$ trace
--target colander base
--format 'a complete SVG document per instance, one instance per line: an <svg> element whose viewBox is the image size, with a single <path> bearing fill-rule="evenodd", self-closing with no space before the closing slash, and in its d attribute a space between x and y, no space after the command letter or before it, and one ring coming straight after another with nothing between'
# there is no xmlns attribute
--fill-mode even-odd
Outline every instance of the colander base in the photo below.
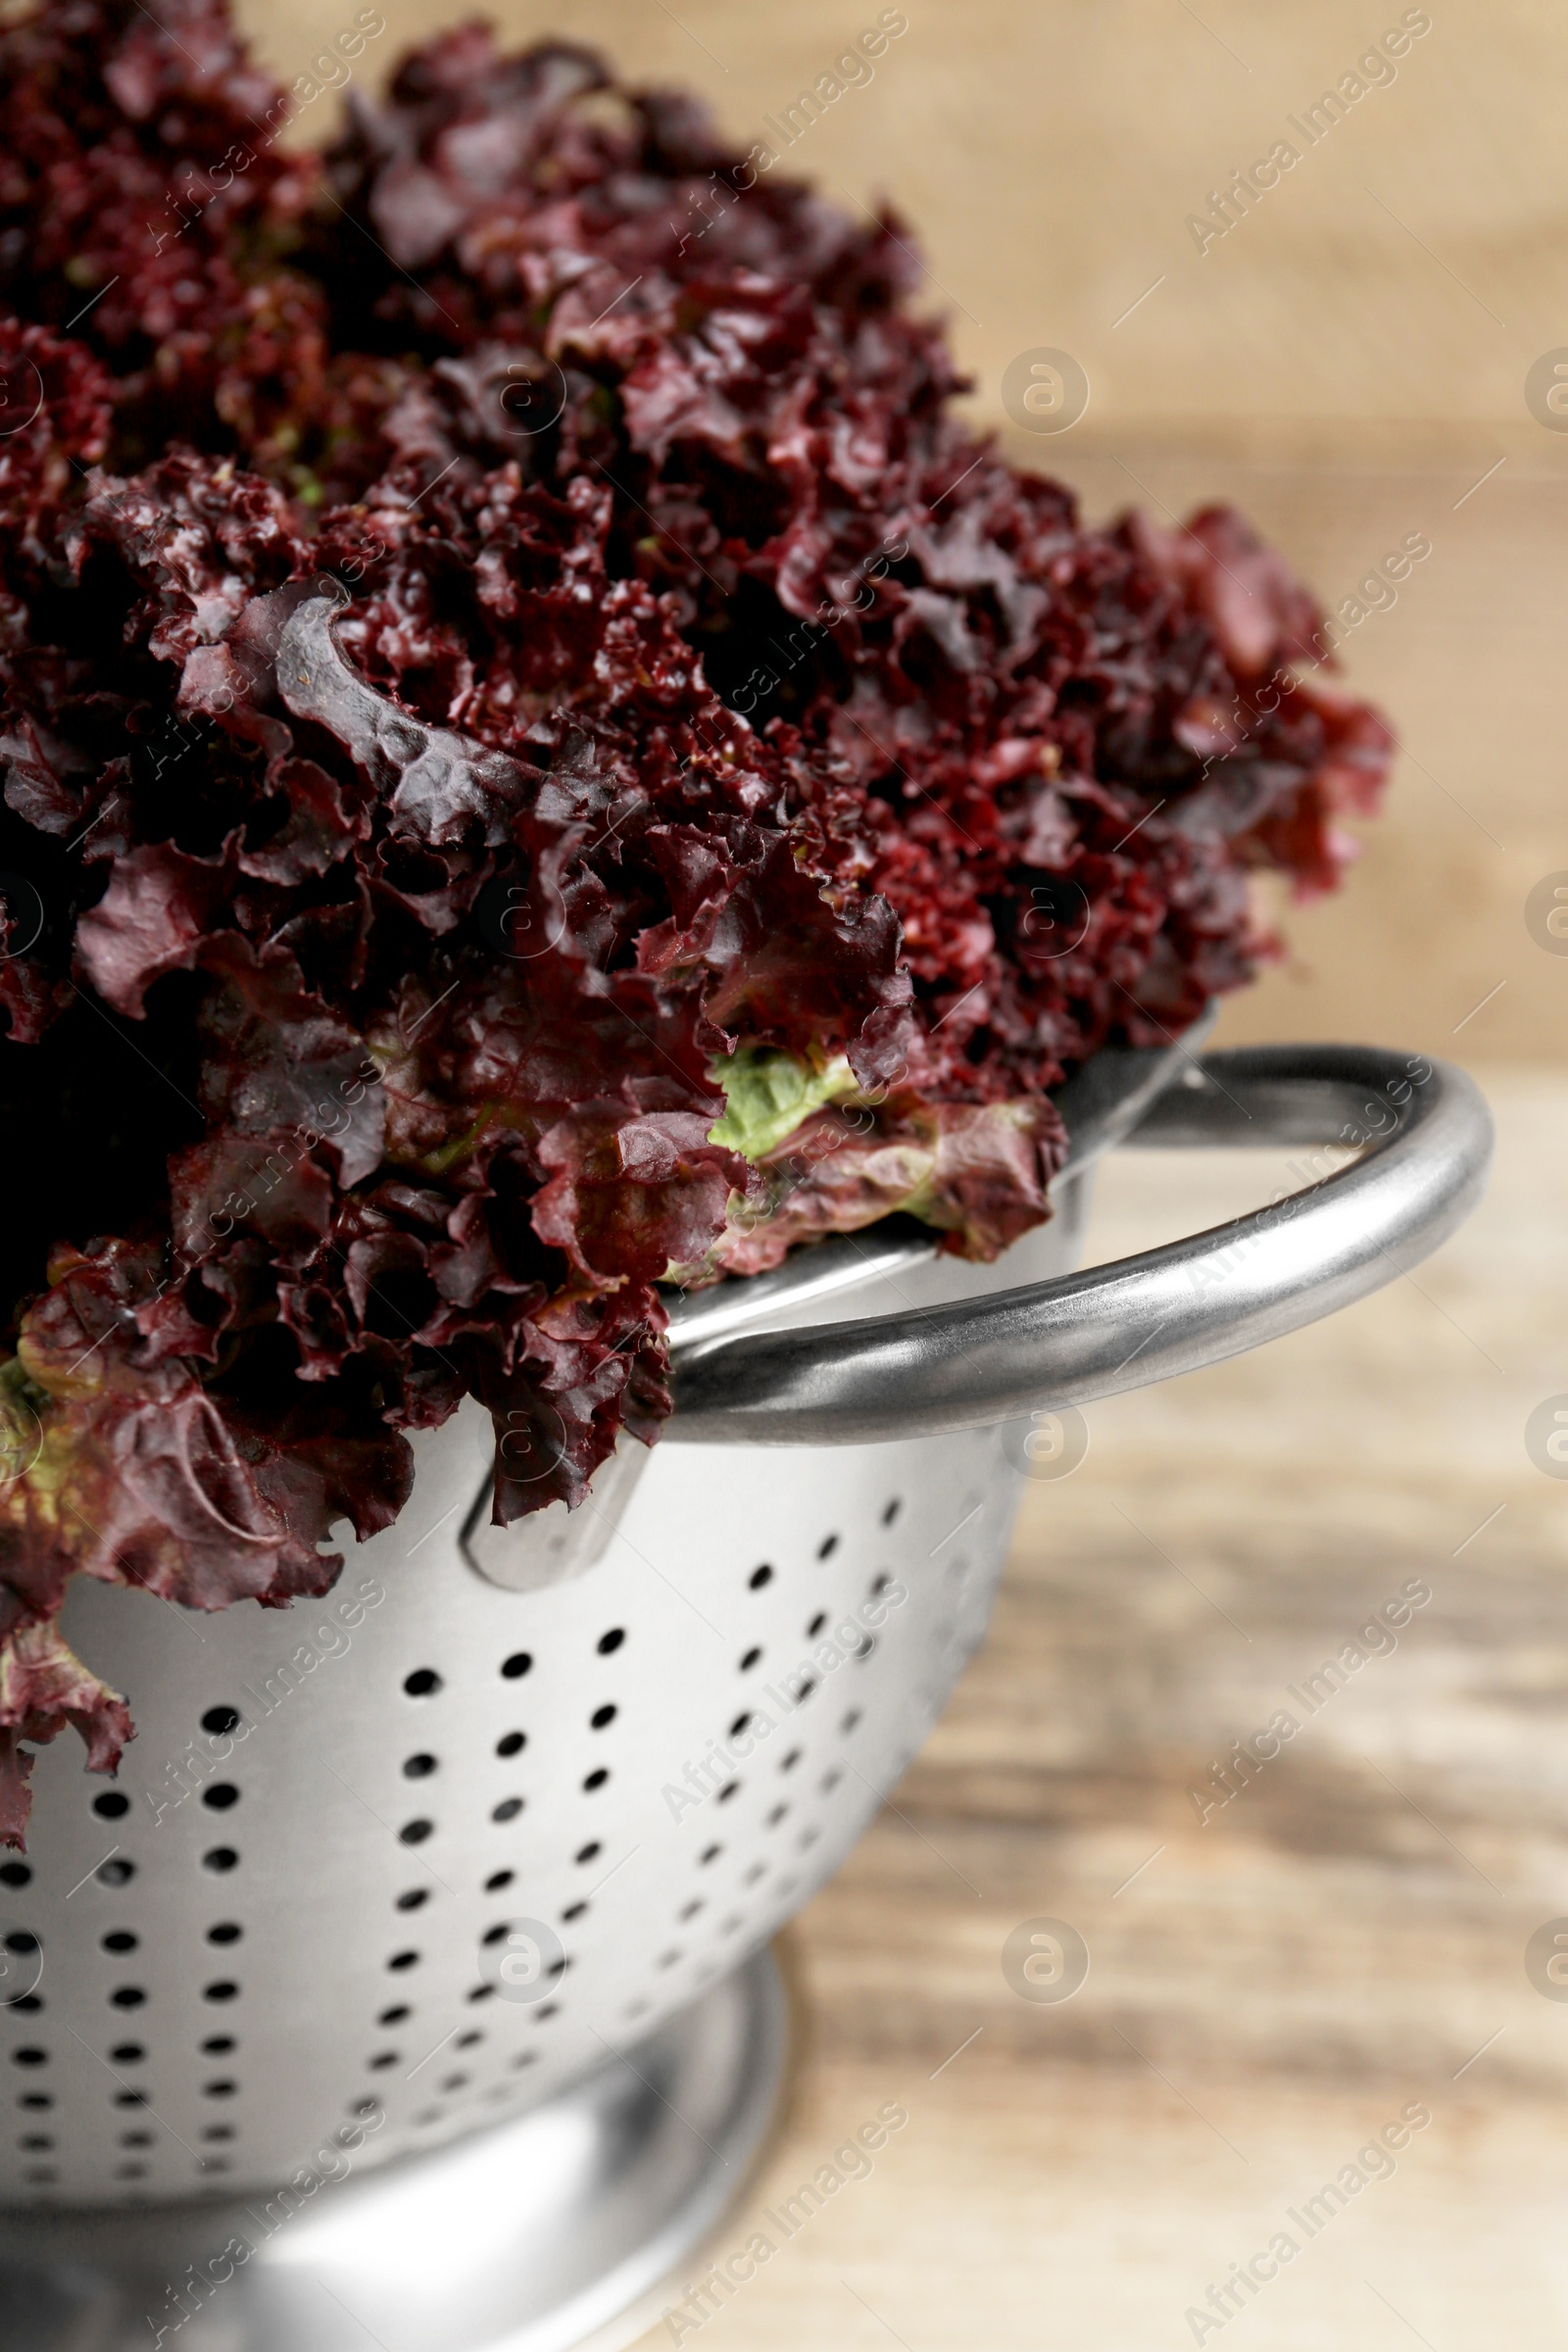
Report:
<svg viewBox="0 0 1568 2352"><path fill-rule="evenodd" d="M764 1949L640 2043L612 2053L589 2077L519 2120L364 2175L321 2182L308 2194L95 2213L0 2215L0 2352L564 2352L590 2344L599 2352L628 2344L658 2317L661 2281L678 2298L688 2282L677 2275L741 2194L779 2105L789 2058L788 2006L776 1964Z"/></svg>

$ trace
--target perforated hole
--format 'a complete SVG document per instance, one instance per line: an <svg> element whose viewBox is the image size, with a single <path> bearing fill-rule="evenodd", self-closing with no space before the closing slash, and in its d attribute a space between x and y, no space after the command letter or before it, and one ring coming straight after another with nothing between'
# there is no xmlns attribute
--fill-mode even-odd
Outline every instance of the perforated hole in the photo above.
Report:
<svg viewBox="0 0 1568 2352"><path fill-rule="evenodd" d="M213 2003L226 2003L236 1998L239 1993L239 1985L234 1981L220 1980L208 1984L203 1990L203 1998Z"/></svg>
<svg viewBox="0 0 1568 2352"><path fill-rule="evenodd" d="M12 1861L0 1865L0 1884L13 1890L24 1888L31 1882L32 1872L29 1866L24 1863Z"/></svg>
<svg viewBox="0 0 1568 2352"><path fill-rule="evenodd" d="M117 2045L111 2049L110 2057L117 2066L125 2067L144 2063L146 2056L145 2047L139 2043L129 2042Z"/></svg>
<svg viewBox="0 0 1568 2352"><path fill-rule="evenodd" d="M242 1719L239 1711L231 1706L218 1705L208 1709L201 1718L201 1728L213 1738L230 1737L238 1728Z"/></svg>
<svg viewBox="0 0 1568 2352"><path fill-rule="evenodd" d="M888 1501L881 1514L881 1524L885 1527L892 1527L903 1506L901 1497L895 1496Z"/></svg>
<svg viewBox="0 0 1568 2352"><path fill-rule="evenodd" d="M202 1791L202 1802L211 1809L218 1811L228 1811L240 1801L240 1790L233 1783L220 1782L210 1786Z"/></svg>
<svg viewBox="0 0 1568 2352"><path fill-rule="evenodd" d="M207 1931L207 1940L215 1945L225 1946L232 1945L241 1939L244 1931L238 1924L231 1922L220 1922Z"/></svg>
<svg viewBox="0 0 1568 2352"><path fill-rule="evenodd" d="M204 2039L200 2045L202 2054L211 2057L219 2057L231 2054L237 2046L235 2038L229 2035L215 2035Z"/></svg>
<svg viewBox="0 0 1568 2352"><path fill-rule="evenodd" d="M106 1859L98 1868L95 1875L99 1883L108 1888L117 1889L129 1884L135 1875L135 1865L126 1858L112 1857Z"/></svg>
<svg viewBox="0 0 1568 2352"><path fill-rule="evenodd" d="M378 2076L381 2098L360 2112L381 2111L389 2128L369 2144L375 2162L480 2122L490 2126L526 2104L529 2091L550 2090L577 2064L580 2035L593 2024L615 2038L604 2006L600 1931L627 1935L624 1965L641 1970L612 1992L608 2016L619 2019L623 2002L632 2004L618 2036L629 2046L635 2035L721 1974L786 1908L799 1884L810 1886L824 1863L805 1850L819 1841L828 1860L838 1850L835 1797L849 1776L836 1760L850 1753L879 1783L893 1751L881 1679L887 1647L925 1641L922 1611L938 1618L952 1605L946 1581L891 1627L889 1643L866 1674L823 1673L809 1648L826 1635L842 1652L850 1636L840 1630L865 1596L881 1600L904 1563L905 1539L880 1540L876 1524L889 1498L885 1488L841 1516L830 1500L814 1535L798 1544L782 1531L770 1539L790 1547L747 1568L744 1554L731 1562L730 1607L740 1607L737 1586L748 1591L753 1635L720 1649L705 1677L707 1695L683 1732L681 1753L709 1757L691 1785L702 1792L703 1813L670 1847L660 1908L638 1928L630 1900L633 1874L609 1884L606 1877L636 1842L637 1784L626 1737L658 1690L658 1673L645 1650L642 1601L619 1582L596 1618L552 1602L551 1623L562 1627L561 1656L541 1633L541 1652L505 1651L505 1634L479 1661L449 1659L445 1685L435 1667L420 1668L418 1682L404 1671L411 1647L416 1660L428 1636L416 1634L386 1672L382 1694L406 1691L412 1709L381 1753L349 1745L340 1759L346 1789L320 1788L335 1808L341 1798L370 1853L379 1853L357 1933L375 1937L368 1954L371 1997L356 2002L322 2068L320 2093L346 2115L351 2091L369 2090L364 2072ZM135 1974L151 1995L146 2012L122 2020L121 2032L150 2029L149 2062L122 2075L147 2082L153 2105L178 2129L156 2136L158 2153L147 2152L157 2182L139 2183L158 2200L200 2192L187 2149L206 2140L190 2112L222 2108L243 2124L234 2183L246 2194L276 2167L268 2068L258 2066L250 2005L273 1999L258 1944L267 1921L256 1913L251 1881L275 1882L256 1840L269 1841L271 1826L244 1748L236 1748L220 1785L237 1787L245 1801L248 1878L214 1885L193 1921L181 1900L177 1872L194 1868L203 1840L186 1845L182 1834L194 1817L215 1838L238 1828L238 1809L221 1819L187 1801L165 1836L153 1838L132 1823L107 1832L96 1849L108 1859L146 1863L128 1901L77 1895L69 1917L97 1904L87 1940L102 1940L104 1925L142 1929L142 1943L107 1944L87 1980L93 2001L107 2003L120 1965L140 1949ZM545 2001L512 2009L479 1978L494 1971L495 1928L531 1912L554 1923L564 1942L577 1944L571 1996L561 2009L554 1984ZM245 1953L235 1948L229 1966L245 1959L247 2006L221 2016L207 2009L212 2025L243 2021L244 2074L239 2076L239 2056L218 2036L184 2033L192 1988L186 1989L183 2018L175 1993L194 1945L243 1921ZM115 2139L120 2123L142 2124L148 2113L105 2114L112 2084L99 2076L92 2099L110 2129L98 2138L60 2135L67 2158L42 2147L26 2153L58 2162L74 2201L77 2163L97 2163L102 2193L131 2204L131 2184L111 2188L112 2169L123 2152ZM389 1811L385 1796L396 1777L407 1782L405 1801L439 1803L442 1809L401 1864L392 1850L402 1807ZM363 1983L364 1958L344 1943L340 1922L331 1946L343 1967L327 1969L322 1993L331 2000L346 1984ZM63 2110L74 2099L77 2060L50 2015L55 2083ZM154 1862L172 1871L172 1898L155 1931L139 1897L165 1891L147 1876ZM524 1866L488 1871L474 1859L492 1818L514 1831L489 1830L493 1852L516 1851ZM38 2134L55 2129L48 2115L24 2118L14 2107L25 2077L6 2064L0 2043L0 2071L9 2071L17 2131L30 2124ZM924 1492L912 1489L902 1504L911 1551L926 1518ZM387 1929L417 1926L426 1938L422 1956L391 1945ZM860 1714L851 1697L863 1698L874 1748L844 1743ZM725 1779L724 1741L745 1744L757 1738L756 1757L744 1764L732 1756ZM393 1837L351 1801L358 1790L382 1813ZM583 1895L563 1904L565 1873L574 1863ZM501 1602L493 1621L520 1632L529 1620L521 1610L510 1620ZM91 2047L108 2057L103 2006ZM243 1858L235 1849L214 1847L207 1858L220 1854L235 1871ZM593 1810L572 1815L569 1791L574 1782L584 1801ZM491 2034L478 2039L474 2008L484 2006ZM429 2051L432 2061L404 2086L403 2076ZM226 2095L208 2086L227 2080L230 2069L239 2088ZM377 1986L376 1969L399 1972L397 1984ZM421 2128L411 2130L411 2110L423 2092ZM442 1696L454 1704L416 1712L417 1702ZM89 1816L91 1784L76 1802L78 1817ZM173 2046L167 2054L161 2037L166 2008ZM771 1770L791 1782L788 1791L768 1784ZM315 2035L316 2020L303 2020L302 2045ZM470 2031L452 2033L469 2003ZM24 2156L12 2153L10 2178L17 2180ZM429 1884L406 1885L411 1864ZM492 1946L477 1963L474 1949L485 1936ZM825 1706L813 1712L802 1702L822 1694ZM521 1777L524 1756L530 1765L525 1803ZM332 2082L331 2064L342 2067L346 2079ZM223 1719L210 1708L202 1729ZM200 1701L187 1711L193 1735ZM39 2041L45 2021L41 2017L29 2037ZM122 1858L113 1839L123 1835L126 1850ZM397 1996L418 1992L416 2008ZM209 1965L222 1965L209 1941ZM71 1879L92 1859L89 1847ZM367 1669L374 1668L369 1642L366 1644ZM442 2073L442 2060L466 2074ZM190 2103L181 2122L179 2099ZM542 1751L543 1770L531 1769Z"/></svg>
<svg viewBox="0 0 1568 2352"><path fill-rule="evenodd" d="M240 1859L238 1852L231 1847L220 1846L205 1853L202 1858L204 1867L215 1874L223 1874L236 1868Z"/></svg>
<svg viewBox="0 0 1568 2352"><path fill-rule="evenodd" d="M117 1930L102 1936L102 1948L107 1952L117 1955L126 1954L138 1948L140 1938L136 1934L125 1930Z"/></svg>
<svg viewBox="0 0 1568 2352"><path fill-rule="evenodd" d="M435 1825L429 1818L416 1818L406 1823L398 1832L399 1838L405 1845L414 1846L424 1842L433 1833Z"/></svg>
<svg viewBox="0 0 1568 2352"><path fill-rule="evenodd" d="M109 1821L123 1818L130 1810L130 1799L121 1791L111 1790L94 1797L92 1810L100 1817Z"/></svg>

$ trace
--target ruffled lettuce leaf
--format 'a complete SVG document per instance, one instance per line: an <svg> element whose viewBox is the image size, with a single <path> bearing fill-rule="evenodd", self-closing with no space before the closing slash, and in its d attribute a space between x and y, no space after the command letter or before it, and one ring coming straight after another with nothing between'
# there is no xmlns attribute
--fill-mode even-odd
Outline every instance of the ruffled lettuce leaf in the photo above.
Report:
<svg viewBox="0 0 1568 2352"><path fill-rule="evenodd" d="M478 1396L496 1421L498 1519L581 1495L623 1429L652 1442L668 1408L662 1276L719 1279L900 1210L983 1257L1043 1217L1062 1141L1046 1095L1106 1039L1166 1040L1256 963L1248 873L1271 865L1309 890L1335 881L1389 765L1387 726L1336 682L1312 602L1236 514L1085 527L1067 491L1010 466L956 415L956 363L912 300L920 275L902 222L851 217L729 147L690 100L618 88L602 60L561 41L503 57L482 25L445 32L360 103L325 160L272 136L291 111L215 0L92 0L6 16L0 39L0 1088L12 1140L0 1270L0 1842L23 1837L30 1748L73 1724L107 1770L129 1733L124 1700L61 1644L55 1620L74 1574L138 1586L183 1606L280 1605L332 1580L331 1527L385 1527L409 1489L408 1436Z"/></svg>

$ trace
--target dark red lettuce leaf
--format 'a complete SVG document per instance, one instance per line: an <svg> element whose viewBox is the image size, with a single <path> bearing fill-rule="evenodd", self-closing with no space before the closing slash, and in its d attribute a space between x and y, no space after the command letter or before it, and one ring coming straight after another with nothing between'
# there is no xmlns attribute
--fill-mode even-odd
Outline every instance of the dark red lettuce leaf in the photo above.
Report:
<svg viewBox="0 0 1568 2352"><path fill-rule="evenodd" d="M1326 888L1349 855L1343 818L1374 807L1392 749L1383 720L1331 680L1312 602L1235 514L1087 528L1061 487L1016 471L952 414L959 379L940 331L909 307L919 272L901 222L848 218L669 93L625 91L590 53L559 41L508 58L470 24L403 61L384 99L356 76L346 131L320 160L276 143L288 108L210 0L71 0L0 25L0 1096L23 1142L0 1257L13 1352L0 1366L0 1843L23 1836L30 1743L74 1722L105 1769L129 1734L123 1704L62 1647L53 1621L76 1572L203 1608L322 1591L338 1570L332 1529L385 1527L407 1496L411 1429L436 1427L471 1395L495 1419L497 1517L577 1501L623 1431L652 1443L668 1408L662 1278L756 1270L820 1233L913 1209L955 1250L990 1256L1041 1217L1065 1143L1047 1092L1107 1040L1163 1041L1256 964L1250 868ZM713 1137L735 1050L781 1058L813 1088L808 1116L750 1161Z"/></svg>

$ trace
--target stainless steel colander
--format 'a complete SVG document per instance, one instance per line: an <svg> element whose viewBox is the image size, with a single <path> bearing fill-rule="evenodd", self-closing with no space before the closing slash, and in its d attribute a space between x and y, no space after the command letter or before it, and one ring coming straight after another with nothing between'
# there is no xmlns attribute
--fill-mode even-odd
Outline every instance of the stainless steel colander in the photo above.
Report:
<svg viewBox="0 0 1568 2352"><path fill-rule="evenodd" d="M783 2013L765 1943L842 1860L929 1730L984 1629L1021 1486L1006 1427L1240 1350L1363 1295L1433 1248L1477 1197L1489 1147L1485 1107L1456 1071L1360 1049L1289 1049L1212 1056L1102 1054L1067 1095L1074 1152L1053 1222L991 1269L933 1259L928 1242L872 1236L805 1252L779 1273L677 1302L675 1442L618 1454L582 1510L490 1530L481 1507L493 1439L478 1407L418 1438L415 1496L398 1527L358 1547L326 1601L201 1618L111 1587L73 1594L68 1638L131 1695L140 1733L115 1787L87 1775L66 1740L41 1754L29 1856L0 1866L0 2352L115 2352L174 2341L197 2352L532 2352L623 2339L637 2298L699 2239L734 2194L766 2127L783 2059ZM1138 1122L1139 1141L1367 1146L1353 1164L1251 1218L1117 1266L1071 1277L1089 1161Z"/></svg>

